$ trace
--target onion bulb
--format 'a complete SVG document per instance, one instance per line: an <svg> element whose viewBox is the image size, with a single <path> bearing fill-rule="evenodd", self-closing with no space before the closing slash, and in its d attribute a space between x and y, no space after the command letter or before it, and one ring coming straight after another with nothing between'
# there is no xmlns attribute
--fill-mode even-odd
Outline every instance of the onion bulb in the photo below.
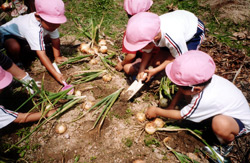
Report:
<svg viewBox="0 0 250 163"><path fill-rule="evenodd" d="M7 0L6 2L1 5L2 10L5 11L6 11L11 8L11 7L8 2Z"/></svg>
<svg viewBox="0 0 250 163"><path fill-rule="evenodd" d="M80 51L83 53L88 53L90 48L90 45L85 43L82 43L80 46Z"/></svg>
<svg viewBox="0 0 250 163"><path fill-rule="evenodd" d="M106 54L108 49L107 46L101 46L99 50L102 54Z"/></svg>
<svg viewBox="0 0 250 163"><path fill-rule="evenodd" d="M94 102L88 100L86 101L82 104L82 108L85 110L89 110L94 104Z"/></svg>
<svg viewBox="0 0 250 163"><path fill-rule="evenodd" d="M152 134L156 132L157 130L157 128L153 121L148 123L147 123L145 127L145 131L149 134Z"/></svg>
<svg viewBox="0 0 250 163"><path fill-rule="evenodd" d="M63 134L67 129L67 126L65 124L61 123L57 124L55 128L55 132L59 134Z"/></svg>
<svg viewBox="0 0 250 163"><path fill-rule="evenodd" d="M81 96L81 91L77 90L76 92L75 90L75 96Z"/></svg>
<svg viewBox="0 0 250 163"><path fill-rule="evenodd" d="M165 124L165 123L162 119L158 118L157 118L152 122L155 124L156 128L162 128Z"/></svg>
<svg viewBox="0 0 250 163"><path fill-rule="evenodd" d="M161 98L159 101L159 107L164 108L166 108L168 105L168 100L165 98Z"/></svg>
<svg viewBox="0 0 250 163"><path fill-rule="evenodd" d="M96 65L98 63L96 59L92 59L88 62L92 65Z"/></svg>
<svg viewBox="0 0 250 163"><path fill-rule="evenodd" d="M137 159L138 160L134 160L133 163L146 163L145 160Z"/></svg>
<svg viewBox="0 0 250 163"><path fill-rule="evenodd" d="M95 53L94 49L90 48L87 53L89 54L93 54L91 55L95 54Z"/></svg>
<svg viewBox="0 0 250 163"><path fill-rule="evenodd" d="M137 120L140 122L144 122L146 119L146 117L144 113L140 112L139 111L136 115Z"/></svg>
<svg viewBox="0 0 250 163"><path fill-rule="evenodd" d="M107 74L102 76L103 81L108 82L112 80L112 78L111 74Z"/></svg>
<svg viewBox="0 0 250 163"><path fill-rule="evenodd" d="M103 39L99 40L99 41L98 45L101 46L106 46L106 40Z"/></svg>

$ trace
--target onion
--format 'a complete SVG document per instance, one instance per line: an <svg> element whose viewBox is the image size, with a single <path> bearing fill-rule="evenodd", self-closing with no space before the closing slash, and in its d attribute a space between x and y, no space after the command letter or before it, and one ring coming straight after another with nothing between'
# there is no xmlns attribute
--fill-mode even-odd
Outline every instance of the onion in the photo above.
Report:
<svg viewBox="0 0 250 163"><path fill-rule="evenodd" d="M11 7L7 1L1 5L2 10L5 11L6 11L11 8Z"/></svg>
<svg viewBox="0 0 250 163"><path fill-rule="evenodd" d="M112 78L111 74L107 74L103 76L102 75L102 79L106 82L108 82L112 80Z"/></svg>
<svg viewBox="0 0 250 163"><path fill-rule="evenodd" d="M146 117L144 113L140 112L139 111L136 115L137 120L140 122L144 122L146 119Z"/></svg>
<svg viewBox="0 0 250 163"><path fill-rule="evenodd" d="M101 46L106 46L106 40L103 39L99 40L99 41L98 45Z"/></svg>
<svg viewBox="0 0 250 163"><path fill-rule="evenodd" d="M86 101L82 104L82 108L85 110L89 110L94 104L94 102L88 100Z"/></svg>
<svg viewBox="0 0 250 163"><path fill-rule="evenodd" d="M146 163L146 161L145 160L137 159L139 160L134 160L133 163Z"/></svg>
<svg viewBox="0 0 250 163"><path fill-rule="evenodd" d="M98 53L99 49L99 47L95 46L94 45L93 49L95 53Z"/></svg>
<svg viewBox="0 0 250 163"><path fill-rule="evenodd" d="M96 59L91 59L89 62L90 64L95 65L98 63Z"/></svg>
<svg viewBox="0 0 250 163"><path fill-rule="evenodd" d="M55 128L55 132L59 134L63 134L67 129L67 126L65 124L61 123L57 124Z"/></svg>
<svg viewBox="0 0 250 163"><path fill-rule="evenodd" d="M166 108L168 105L168 100L165 98L161 98L159 101L159 107L164 108Z"/></svg>
<svg viewBox="0 0 250 163"><path fill-rule="evenodd" d="M94 49L90 48L87 53L90 54L95 54L95 53Z"/></svg>
<svg viewBox="0 0 250 163"><path fill-rule="evenodd" d="M81 96L81 91L77 90L76 92L75 90L75 96Z"/></svg>
<svg viewBox="0 0 250 163"><path fill-rule="evenodd" d="M89 49L90 49L90 45L85 43L82 43L80 46L80 51L83 53L88 53Z"/></svg>
<svg viewBox="0 0 250 163"><path fill-rule="evenodd" d="M108 48L106 47L108 46L101 46L99 50L100 52L104 54L107 53Z"/></svg>
<svg viewBox="0 0 250 163"><path fill-rule="evenodd" d="M157 128L155 124L153 123L155 122L151 122L147 123L145 127L145 131L149 134L152 134L156 132L157 130Z"/></svg>
<svg viewBox="0 0 250 163"><path fill-rule="evenodd" d="M155 124L156 128L162 128L165 124L165 123L162 119L158 118L157 118L152 122Z"/></svg>

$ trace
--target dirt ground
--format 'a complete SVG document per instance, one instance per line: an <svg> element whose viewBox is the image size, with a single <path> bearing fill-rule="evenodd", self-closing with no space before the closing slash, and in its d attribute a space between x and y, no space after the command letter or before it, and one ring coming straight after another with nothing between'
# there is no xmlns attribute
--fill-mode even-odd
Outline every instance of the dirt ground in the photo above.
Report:
<svg viewBox="0 0 250 163"><path fill-rule="evenodd" d="M82 102L76 105L63 115L49 122L31 136L28 141L21 143L20 146L26 146L24 157L20 158L17 150L5 153L1 150L0 156L7 162L35 162L72 163L76 162L87 163L93 162L100 163L129 163L139 159L143 160L148 163L163 162L168 163L179 162L173 153L164 146L163 141L164 137L171 137L170 146L178 152L185 154L199 162L205 163L212 162L198 150L205 145L193 135L188 132L183 131L173 132L159 131L152 135L147 134L144 130L144 126L149 121L140 122L135 118L136 113L145 111L148 106L157 105L158 101L155 97L159 83L160 75L151 82L145 85L132 101L117 100L109 112L108 116L105 120L100 132L96 129L88 131L93 125L100 111L96 112L92 111L82 118L76 121L72 121L85 112L82 108ZM202 45L200 50L205 51L213 57L216 63L217 67L216 73L226 78L235 83L238 88L242 90L249 103L250 100L250 85L249 70L250 58L242 51L234 49L217 42L215 38L207 35L207 39ZM103 81L101 77L93 81L82 84L76 85L75 89L81 91L82 95L86 95L87 99L96 102L119 89L123 87L126 89L132 82L125 76L123 72L115 72L112 76L112 80L108 82ZM30 75L36 80L41 80L45 75L44 83L46 90L53 92L59 91L61 87L47 72L37 59L36 59L29 68ZM247 135L234 141L235 146L233 151L229 157L232 162L249 162L250 158L250 135ZM0 131L1 139L1 144L8 143L13 144L21 138L15 133L22 128L35 128L35 123L21 125L12 124ZM87 67L94 70L105 68L99 59L97 66L89 63L90 58L87 58L81 62L67 65L60 68L62 73L69 77ZM61 37L62 53L76 53L78 46L71 46L73 41L75 45L81 43L70 36ZM55 126L59 123L64 123L67 127L67 131L62 134L55 133ZM10 96L10 100L5 102L7 106L12 107L19 106L19 102L13 103ZM164 119L167 125L178 124L181 122ZM19 101L26 100L28 95L18 94ZM109 49L119 52L119 51L112 49L112 45L108 44ZM203 137L213 137L209 133Z"/></svg>

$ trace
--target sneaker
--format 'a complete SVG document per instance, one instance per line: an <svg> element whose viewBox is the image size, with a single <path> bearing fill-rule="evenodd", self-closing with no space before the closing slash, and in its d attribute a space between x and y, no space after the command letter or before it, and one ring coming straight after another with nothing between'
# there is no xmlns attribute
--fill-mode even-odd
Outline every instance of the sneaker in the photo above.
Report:
<svg viewBox="0 0 250 163"><path fill-rule="evenodd" d="M227 145L219 146L213 146L210 148L207 146L203 147L201 151L204 153L211 159L215 162L218 163L225 163L229 161L226 158L227 155L232 151L233 147L233 145L231 144ZM213 149L213 153L212 151ZM215 155L216 153L216 157Z"/></svg>

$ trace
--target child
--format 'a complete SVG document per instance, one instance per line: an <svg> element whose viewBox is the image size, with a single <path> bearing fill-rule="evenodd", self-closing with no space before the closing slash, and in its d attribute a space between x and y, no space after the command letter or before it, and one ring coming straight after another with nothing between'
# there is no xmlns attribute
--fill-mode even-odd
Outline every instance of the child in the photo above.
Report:
<svg viewBox="0 0 250 163"><path fill-rule="evenodd" d="M20 54L21 50L24 45L28 43L31 49L35 51L41 61L41 62L54 77L59 83L63 84L64 79L62 74L58 73L53 66L45 51L45 44L44 42L45 36L49 35L51 39L54 56L56 62L59 63L67 60L68 59L60 55L60 44L59 33L57 29L61 24L66 22L66 18L64 14L64 4L62 0L52 0L54 1L46 0L36 0L35 2L36 12L17 17L8 22L0 27L1 38L8 55L12 58L14 62L18 62L18 58Z"/></svg>
<svg viewBox="0 0 250 163"><path fill-rule="evenodd" d="M42 117L42 113L41 112L31 113L19 113L5 109L1 104L0 107L0 129L4 127L13 122L16 123L25 123L30 122L37 121ZM13 77L12 76L10 73L2 69L2 67L0 67L0 92L11 83ZM49 117L54 114L56 110L51 110L47 113L46 117Z"/></svg>
<svg viewBox="0 0 250 163"><path fill-rule="evenodd" d="M167 75L171 81L177 85L179 89L171 103L166 110L153 106L148 108L146 112L147 118L154 118L158 116L180 120L180 119L184 119L199 123L212 117L211 128L221 144L227 144L233 141L237 137L245 133L250 132L250 109L247 101L242 92L231 82L221 77L214 74L216 66L212 58L206 53L196 50L191 50L182 55L174 60L172 63L168 64L165 70ZM180 110L173 109L183 96L189 97L191 99L188 105L185 106Z"/></svg>
<svg viewBox="0 0 250 163"><path fill-rule="evenodd" d="M32 80L34 79L30 77L28 73L21 69L14 63L12 61L9 57L0 52L0 66L5 70L12 74L16 79L20 80L25 83L28 84L29 84L31 80ZM26 87L26 88L29 92L33 94L35 92L32 89L27 86ZM38 85L39 87L39 82L36 82Z"/></svg>
<svg viewBox="0 0 250 163"><path fill-rule="evenodd" d="M144 80L146 79L142 77L144 73L148 73L146 83L153 76L161 71L165 68L167 64L174 60L176 58L189 50L197 50L201 43L204 38L204 25L194 14L184 10L179 10L171 12L159 16L153 13L145 12L138 13L129 20L126 31L126 35L124 41L124 45L126 49L133 51L139 50L141 49L149 54L145 56L141 63L139 72L137 77ZM148 63L151 59L152 54L150 54L154 46L161 47L167 47L169 50L172 56L168 56L168 59L164 60L162 64L155 68L150 70L145 70L148 65Z"/></svg>
<svg viewBox="0 0 250 163"><path fill-rule="evenodd" d="M130 18L134 15L140 12L145 12L149 11L151 6L152 6L153 2L152 0L124 0L124 9L126 12L128 16L128 18ZM116 64L116 70L118 71L122 71L124 68L125 73L129 74L129 68L128 66L124 66L130 63L136 59L134 58L140 57L141 55L139 51L130 51L125 48L123 43L122 48L122 52L125 53L125 57L124 60L118 62L117 66ZM123 39L124 41L124 36ZM125 36L125 33L124 34Z"/></svg>

